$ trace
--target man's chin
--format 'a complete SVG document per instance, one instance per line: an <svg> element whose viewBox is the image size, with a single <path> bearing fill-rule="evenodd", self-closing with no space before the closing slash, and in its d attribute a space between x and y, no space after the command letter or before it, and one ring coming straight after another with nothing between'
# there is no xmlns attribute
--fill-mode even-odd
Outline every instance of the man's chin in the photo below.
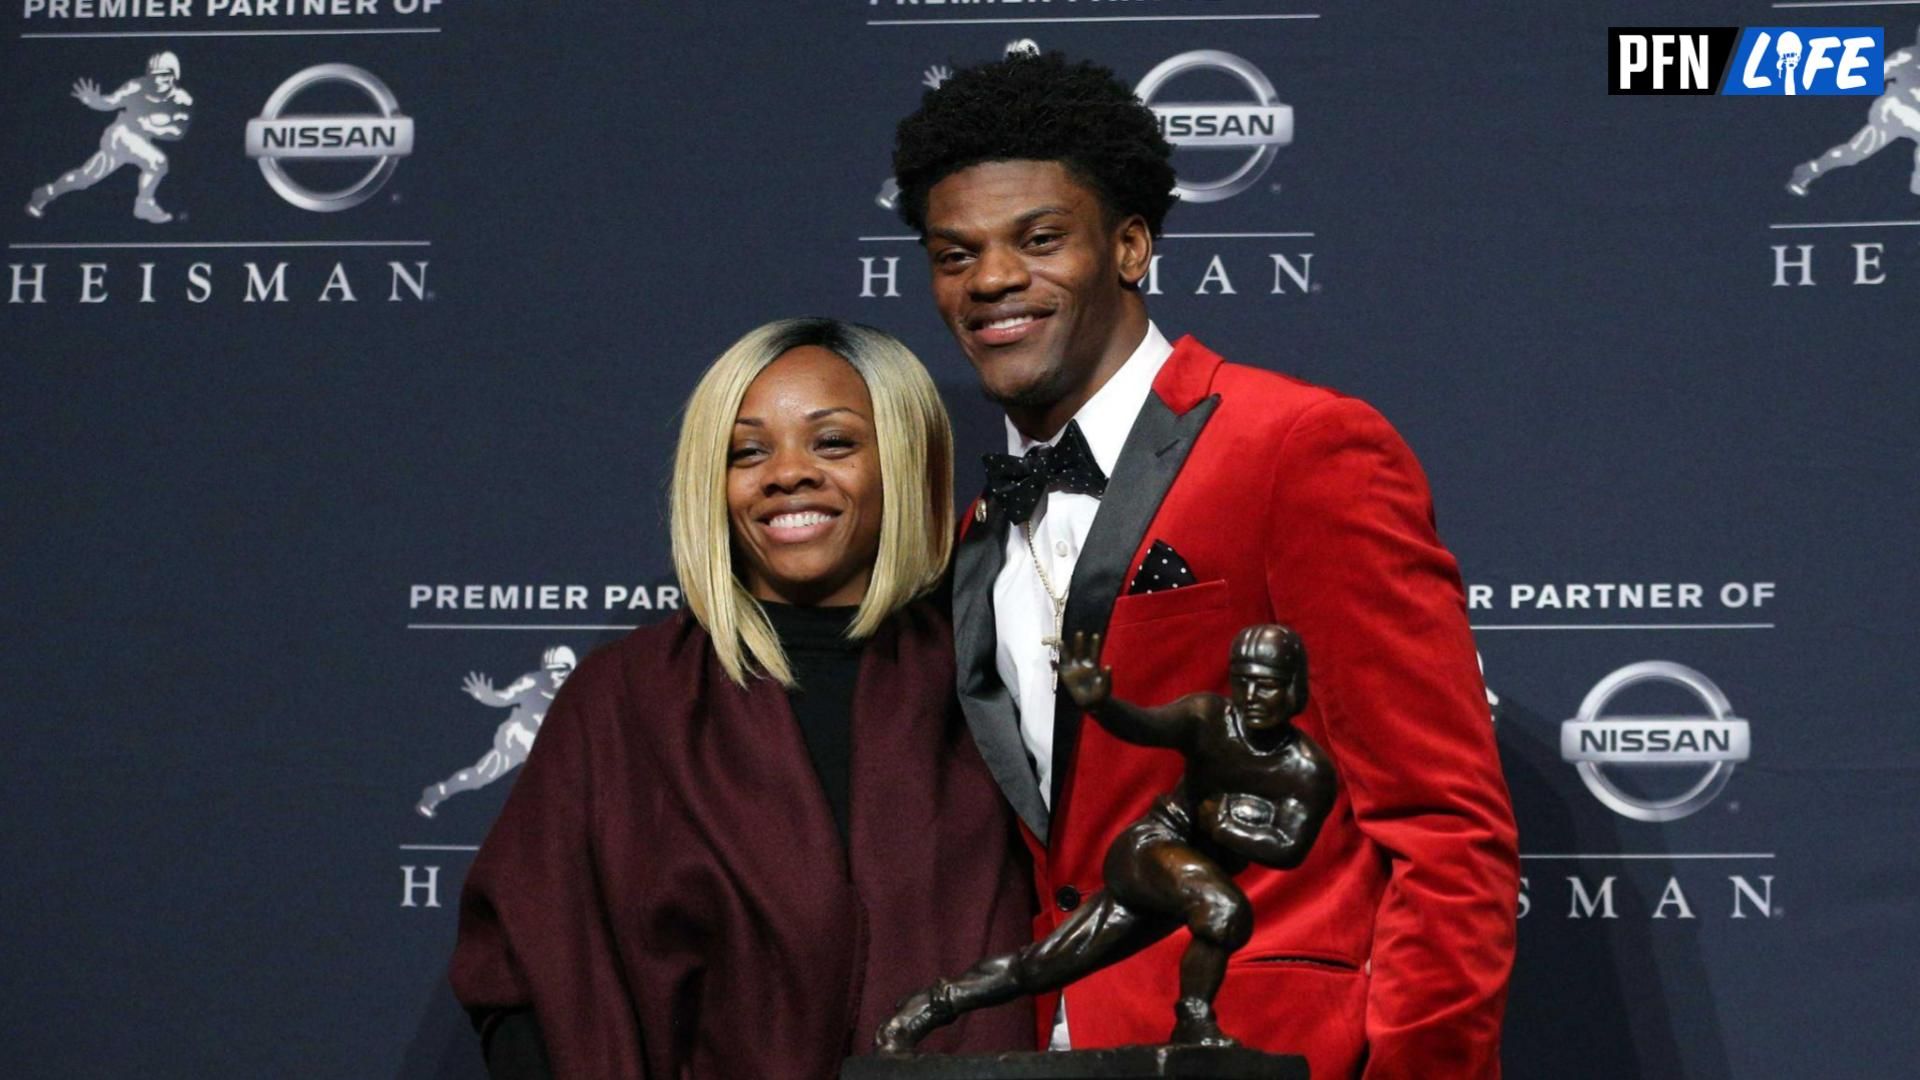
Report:
<svg viewBox="0 0 1920 1080"><path fill-rule="evenodd" d="M1017 362L1014 357L990 357L984 363L976 362L976 372L982 375L980 385L983 395L990 401L1004 409L1036 409L1051 405L1063 396L1063 390L1058 384L1058 367L1041 360L1030 366L1039 369L1019 372L1004 370ZM990 370L996 364L1003 366L997 370Z"/></svg>

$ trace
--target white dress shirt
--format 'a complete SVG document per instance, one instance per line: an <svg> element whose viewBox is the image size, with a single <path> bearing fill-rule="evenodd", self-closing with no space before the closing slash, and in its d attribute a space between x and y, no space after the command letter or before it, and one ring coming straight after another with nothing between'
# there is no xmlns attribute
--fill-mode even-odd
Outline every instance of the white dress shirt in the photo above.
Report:
<svg viewBox="0 0 1920 1080"><path fill-rule="evenodd" d="M1101 501L1096 496L1055 491L1045 494L1031 518L1032 552L1020 526L1009 528L1002 568L993 585L996 638L996 666L1018 709L1022 739L1036 766L1042 799L1050 803L1052 785L1055 687L1051 650L1041 642L1055 632L1054 608L1034 562L1040 559L1055 597L1065 592ZM1125 362L1074 416L1099 467L1111 478L1122 447L1172 347L1151 321L1141 342ZM1019 457L1041 442L1025 438L1009 421L1006 426L1008 453ZM1065 427L1044 442L1056 444Z"/></svg>

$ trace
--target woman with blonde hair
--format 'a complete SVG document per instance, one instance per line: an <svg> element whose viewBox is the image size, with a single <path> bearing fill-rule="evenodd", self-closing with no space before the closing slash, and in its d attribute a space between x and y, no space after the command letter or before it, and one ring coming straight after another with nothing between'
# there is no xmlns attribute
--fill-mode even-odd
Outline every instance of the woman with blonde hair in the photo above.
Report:
<svg viewBox="0 0 1920 1080"><path fill-rule="evenodd" d="M475 1016L493 1077L834 1077L844 1056L863 1051L893 1003L929 976L1020 945L1030 939L1031 895L1013 822L953 703L953 660L948 620L929 596L943 577L953 531L951 433L933 381L905 345L877 330L826 319L788 319L754 329L714 362L687 402L670 493L672 554L689 609L589 656L561 691L501 815L467 876L452 975L457 995ZM1021 1005L973 1015L952 1030L944 1050L1030 1049L1036 1036L1032 1010Z"/></svg>

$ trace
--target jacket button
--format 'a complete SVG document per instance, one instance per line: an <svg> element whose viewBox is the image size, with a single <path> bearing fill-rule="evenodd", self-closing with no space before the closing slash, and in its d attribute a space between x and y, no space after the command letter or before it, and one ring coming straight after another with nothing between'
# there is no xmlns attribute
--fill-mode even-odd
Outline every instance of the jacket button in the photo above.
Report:
<svg viewBox="0 0 1920 1080"><path fill-rule="evenodd" d="M1079 890L1069 884L1061 887L1056 891L1055 897L1057 905L1062 912L1071 912L1079 906L1082 898Z"/></svg>

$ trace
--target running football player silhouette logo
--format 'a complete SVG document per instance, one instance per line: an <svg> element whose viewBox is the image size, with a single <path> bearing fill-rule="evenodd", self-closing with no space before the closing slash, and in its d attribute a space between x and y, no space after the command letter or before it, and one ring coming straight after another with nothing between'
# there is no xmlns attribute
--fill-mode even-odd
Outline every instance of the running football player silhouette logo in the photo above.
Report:
<svg viewBox="0 0 1920 1080"><path fill-rule="evenodd" d="M512 710L495 731L492 748L473 764L424 789L415 809L424 817L433 818L440 803L455 794L487 786L526 760L551 702L577 664L576 653L566 646L556 646L545 651L541 670L525 674L504 689L495 689L489 677L472 671L463 682L462 690L484 705Z"/></svg>
<svg viewBox="0 0 1920 1080"><path fill-rule="evenodd" d="M94 111L119 112L100 137L99 149L82 165L35 189L25 210L36 219L42 217L51 202L68 192L90 188L125 165L134 165L139 172L133 215L148 222L165 223L174 216L159 206L154 193L168 171L168 158L157 142L183 139L190 121L191 95L179 85L181 66L178 56L167 50L149 58L146 75L132 79L110 95L103 95L92 79L77 80L71 95Z"/></svg>
<svg viewBox="0 0 1920 1080"><path fill-rule="evenodd" d="M1810 183L1830 171L1854 165L1872 156L1902 137L1915 142L1914 168L1909 181L1910 192L1920 196L1920 34L1915 45L1904 48L1883 61L1884 93L1869 106L1867 122L1847 141L1831 148L1818 157L1795 167L1787 187L1794 195L1807 196Z"/></svg>

